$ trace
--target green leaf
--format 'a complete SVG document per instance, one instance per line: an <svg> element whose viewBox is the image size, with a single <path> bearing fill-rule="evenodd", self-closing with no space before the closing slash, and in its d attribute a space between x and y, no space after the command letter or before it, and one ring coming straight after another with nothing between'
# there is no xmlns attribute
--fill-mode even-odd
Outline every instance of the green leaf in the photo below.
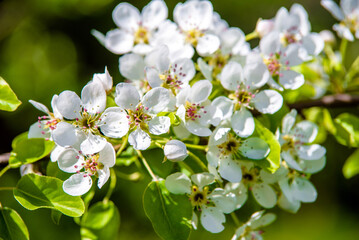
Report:
<svg viewBox="0 0 359 240"><path fill-rule="evenodd" d="M255 132L259 137L265 141L266 141L270 148L270 152L266 159L255 161L255 163L266 170L271 172L274 173L280 166L280 153L281 149L280 144L273 133L265 127L257 120L255 118Z"/></svg>
<svg viewBox="0 0 359 240"><path fill-rule="evenodd" d="M28 230L25 224L20 216L15 210L5 207L3 209L0 205L0 239L9 240L27 240L29 239L29 235Z"/></svg>
<svg viewBox="0 0 359 240"><path fill-rule="evenodd" d="M49 154L52 150L55 144L51 141L40 138L34 138L28 139L24 132L15 138L12 143L13 150L12 151L9 159L9 163L12 168L16 168L21 166L21 165L35 162L43 158Z"/></svg>
<svg viewBox="0 0 359 240"><path fill-rule="evenodd" d="M25 208L30 210L34 210L40 208L48 208L60 211L65 215L73 217L78 217L82 215L85 211L85 207L84 203L80 197L76 196L71 196L65 193L62 188L63 181L59 179L53 177L41 176L34 174L27 174L21 178L14 190L14 196L17 201Z"/></svg>
<svg viewBox="0 0 359 240"><path fill-rule="evenodd" d="M49 161L46 170L46 175L49 176L57 178L63 181L67 180L72 174L64 172L59 169L58 164L57 162L53 162Z"/></svg>
<svg viewBox="0 0 359 240"><path fill-rule="evenodd" d="M21 103L21 101L19 101L16 95L12 90L6 81L1 77L0 78L0 110L9 111L15 111Z"/></svg>
<svg viewBox="0 0 359 240"><path fill-rule="evenodd" d="M61 224L60 223L60 221L62 214L62 213L56 210L51 210L51 218L53 222L57 225Z"/></svg>
<svg viewBox="0 0 359 240"><path fill-rule="evenodd" d="M353 154L349 156L349 157L346 161L343 167L343 173L346 178L350 178L358 174L359 172L359 149L357 149Z"/></svg>
<svg viewBox="0 0 359 240"><path fill-rule="evenodd" d="M117 239L118 230L120 225L120 214L117 208L113 202L110 201L106 203L102 202L98 202L90 207L89 211L85 213L81 221L81 235L82 239Z"/></svg>
<svg viewBox="0 0 359 240"><path fill-rule="evenodd" d="M335 118L334 122L336 129L336 134L334 135L339 143L350 147L359 147L359 118L351 114L347 113L342 113L344 114L340 114L337 118Z"/></svg>
<svg viewBox="0 0 359 240"><path fill-rule="evenodd" d="M173 168L174 164L174 162L168 161L163 162L164 158L164 154L162 149L156 148L148 150L142 152L143 155L156 175L161 176L159 177L165 178L170 174Z"/></svg>
<svg viewBox="0 0 359 240"><path fill-rule="evenodd" d="M185 240L189 237L191 230L192 206L185 195L174 195L169 193L165 186L164 181L157 182L153 181L147 187L143 196L143 202L145 213L151 221L155 231L163 240Z"/></svg>

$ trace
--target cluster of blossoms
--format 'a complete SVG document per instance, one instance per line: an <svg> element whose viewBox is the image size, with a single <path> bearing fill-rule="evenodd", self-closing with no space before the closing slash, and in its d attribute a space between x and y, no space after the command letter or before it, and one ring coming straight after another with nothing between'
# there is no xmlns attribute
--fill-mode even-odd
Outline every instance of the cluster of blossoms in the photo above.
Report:
<svg viewBox="0 0 359 240"><path fill-rule="evenodd" d="M72 91L65 91L53 97L51 113L42 103L30 101L35 107L46 114L30 127L29 138L43 137L55 142L56 146L51 155L51 160L58 163L60 170L74 174L62 184L64 191L71 195L84 195L90 188L94 179L98 178L98 188L102 187L110 177L110 168L115 166L116 158L124 148L132 148L138 152L153 148L163 148L165 160L182 163L196 158L204 165L202 173L188 171L174 172L165 178L165 185L172 194L186 194L193 209L192 225L196 228L199 214L202 226L213 234L224 230L225 215L232 213L245 205L250 191L258 204L266 210L277 206L291 212L297 212L302 202L314 202L318 194L310 179L311 175L320 171L325 165L326 149L315 142L319 129L313 122L298 119L296 110L287 111L285 105L285 93L301 88L306 80L296 66L315 60L324 48L324 39L320 34L312 32L307 12L300 4L294 4L289 10L281 7L273 19L259 20L254 35L260 38L258 47L251 48L242 30L228 25L214 10L210 1L189 1L177 4L173 12L174 22L168 19L168 10L163 0L152 0L141 12L129 3L121 3L114 9L112 17L117 27L104 35L94 29L93 34L111 53L123 55L119 58L119 71L126 80L113 87L113 80L106 68L104 74L95 74L93 78L83 89L80 97ZM342 11L330 0L322 0L322 4L340 21L334 28L343 37L353 41L353 34L358 37L358 1L342 1ZM274 214L261 211L253 214L248 221L237 229L233 239L262 239L260 228L270 224L275 218ZM269 118L273 115L282 116L282 124L274 127L266 124L265 119L256 118L258 114ZM194 154L188 150L198 142L200 146L206 159L187 157ZM273 156L279 150L277 166L272 167Z"/></svg>

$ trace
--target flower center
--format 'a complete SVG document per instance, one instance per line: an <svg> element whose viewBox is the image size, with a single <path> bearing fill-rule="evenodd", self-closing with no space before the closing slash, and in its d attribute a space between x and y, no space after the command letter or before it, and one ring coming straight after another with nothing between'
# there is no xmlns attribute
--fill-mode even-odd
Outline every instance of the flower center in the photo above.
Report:
<svg viewBox="0 0 359 240"><path fill-rule="evenodd" d="M282 77L282 75L280 72L281 69L284 68L287 70L289 70L289 61L286 61L284 64L280 62L280 59L282 54L280 51L279 53L271 54L270 55L268 58L264 58L264 62L267 66L268 70L273 77ZM285 57L285 54L282 55Z"/></svg>
<svg viewBox="0 0 359 240"><path fill-rule="evenodd" d="M207 198L208 193L209 191L208 187L204 187L204 188L201 192L197 186L193 186L191 195L189 199L190 200L193 207L199 211L201 211L201 206L204 205L209 204L210 202Z"/></svg>
<svg viewBox="0 0 359 240"><path fill-rule="evenodd" d="M299 42L302 38L302 36L297 26L293 26L293 27L289 29L284 33L281 36L281 41L284 46L286 46L293 43Z"/></svg>
<svg viewBox="0 0 359 240"><path fill-rule="evenodd" d="M139 126L140 127L143 129L147 127L147 121L151 119L151 116L146 113L145 110L148 110L148 107L144 107L143 105L139 104L135 110L126 110L127 114L128 114L127 117L129 120L129 124L131 129Z"/></svg>
<svg viewBox="0 0 359 240"><path fill-rule="evenodd" d="M294 139L294 137L289 135L285 135L281 137L283 138L282 139L286 142L281 146L282 151L284 151L293 150L299 143L300 145L300 141Z"/></svg>
<svg viewBox="0 0 359 240"><path fill-rule="evenodd" d="M98 152L97 154L89 155L85 155L85 162L81 164L83 167L82 171L83 170L85 174L83 175L84 177L96 175L98 170L101 169L103 169L104 165L102 163L98 162L99 156ZM78 168L77 164L73 167ZM80 170L78 170L77 173L80 173ZM79 157L80 156L75 157L78 159Z"/></svg>
<svg viewBox="0 0 359 240"><path fill-rule="evenodd" d="M165 88L170 89L173 93L175 96L177 93L176 91L182 87L180 86L184 83L180 80L180 77L184 77L187 75L186 74L182 72L182 67L179 67L179 69L176 63L174 66L170 66L169 70L159 75L160 78L163 82L161 86Z"/></svg>
<svg viewBox="0 0 359 240"><path fill-rule="evenodd" d="M90 114L86 109L82 109L84 110L80 112L81 117L80 118L76 118L76 120L74 123L75 126L82 129L84 131L88 133L97 133L98 131L98 129L97 122L101 120L101 113Z"/></svg>
<svg viewBox="0 0 359 240"><path fill-rule="evenodd" d="M246 107L251 109L250 102L251 104L252 99L256 96L255 93L257 92L252 92L251 93L250 88L248 85L247 87L238 85L237 88L237 89L234 93L229 95L229 99L230 98L236 101L235 107L235 111L236 110L240 109L242 105Z"/></svg>
<svg viewBox="0 0 359 240"><path fill-rule="evenodd" d="M194 121L195 120L199 118L201 118L201 116L199 112L199 110L204 108L204 106L199 105L201 104L196 104L194 103L192 104L187 101L185 107L186 111L186 115L185 116L186 120L190 120L190 119ZM208 113L206 112L208 111L203 111L204 114Z"/></svg>
<svg viewBox="0 0 359 240"><path fill-rule="evenodd" d="M204 37L204 32L203 34L200 30L194 29L192 29L188 31L185 31L185 41L191 44L196 47L198 43L198 38L202 37L203 35Z"/></svg>
<svg viewBox="0 0 359 240"><path fill-rule="evenodd" d="M214 78L216 78L218 74L222 71L223 67L227 64L228 60L230 57L230 55L224 55L219 52L209 59L208 64L213 67L213 69L212 74Z"/></svg>
<svg viewBox="0 0 359 240"><path fill-rule="evenodd" d="M52 113L51 112L50 116L45 116L47 115L40 117L38 117L39 128L42 128L41 123L42 123L41 120L46 120L45 125L43 128L45 129L49 128L51 130L55 130L57 126L57 123L61 121L60 120L54 117ZM44 135L45 133L45 131L40 132Z"/></svg>
<svg viewBox="0 0 359 240"><path fill-rule="evenodd" d="M242 180L245 184L254 183L259 181L259 173L257 169L258 168L253 167L249 170L245 167L243 165L242 170Z"/></svg>
<svg viewBox="0 0 359 240"><path fill-rule="evenodd" d="M354 11L345 18L340 24L345 26L349 28L351 32L355 33L358 30L359 26L359 15L358 11Z"/></svg>
<svg viewBox="0 0 359 240"><path fill-rule="evenodd" d="M140 26L137 30L134 35L134 41L135 45L138 44L147 44L149 43L149 39L150 35L148 30L144 27Z"/></svg>
<svg viewBox="0 0 359 240"><path fill-rule="evenodd" d="M226 156L231 155L237 156L238 154L238 148L239 148L241 143L239 139L236 139L233 135L229 133L228 136L228 140L225 142L219 145L218 146L219 149L221 154L222 155Z"/></svg>

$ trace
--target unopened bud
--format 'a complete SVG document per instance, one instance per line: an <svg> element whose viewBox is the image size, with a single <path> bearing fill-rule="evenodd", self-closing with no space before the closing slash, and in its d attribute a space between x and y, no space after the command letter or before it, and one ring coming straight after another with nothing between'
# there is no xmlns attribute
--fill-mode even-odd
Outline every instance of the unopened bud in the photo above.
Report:
<svg viewBox="0 0 359 240"><path fill-rule="evenodd" d="M322 30L319 34L321 38L322 38L325 43L330 44L330 45L335 44L336 40L335 36L334 35L331 31L327 30Z"/></svg>
<svg viewBox="0 0 359 240"><path fill-rule="evenodd" d="M178 140L169 140L164 147L164 153L168 160L175 162L182 161L188 156L186 145L182 142Z"/></svg>
<svg viewBox="0 0 359 240"><path fill-rule="evenodd" d="M274 21L272 20L267 20L259 19L257 22L255 31L257 32L260 37L261 38L273 30L274 26Z"/></svg>

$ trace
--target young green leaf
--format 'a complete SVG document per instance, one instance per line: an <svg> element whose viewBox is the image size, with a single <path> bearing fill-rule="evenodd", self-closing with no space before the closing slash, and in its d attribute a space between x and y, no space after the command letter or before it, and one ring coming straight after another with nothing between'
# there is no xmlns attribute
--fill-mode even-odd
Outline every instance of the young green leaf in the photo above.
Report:
<svg viewBox="0 0 359 240"><path fill-rule="evenodd" d="M63 181L59 179L53 177L41 176L34 174L27 174L21 178L13 192L16 200L24 207L30 210L34 210L40 208L48 208L57 210L61 212L65 215L73 217L79 217L84 213L85 207L84 203L80 197L71 196L65 193L62 188Z"/></svg>
<svg viewBox="0 0 359 240"><path fill-rule="evenodd" d="M0 205L0 239L13 240L27 240L29 239L29 235L28 230L25 224L20 216L15 210L5 207L3 209Z"/></svg>
<svg viewBox="0 0 359 240"><path fill-rule="evenodd" d="M270 152L266 159L255 161L255 163L259 165L263 168L273 173L280 167L280 153L281 149L280 145L278 141L272 132L262 125L259 121L255 119L255 126L256 126L255 130L256 134L268 144L270 148Z"/></svg>
<svg viewBox="0 0 359 240"><path fill-rule="evenodd" d="M106 203L102 202L98 202L90 207L89 211L85 213L81 221L81 235L83 239L116 239L118 231L120 224L120 214L117 208L113 202L110 201Z"/></svg>
<svg viewBox="0 0 359 240"><path fill-rule="evenodd" d="M1 77L0 78L0 110L9 111L15 111L21 103L21 101L19 101L16 95L12 90L7 82Z"/></svg>
<svg viewBox="0 0 359 240"><path fill-rule="evenodd" d="M353 154L349 156L349 157L346 161L343 167L343 173L346 178L350 178L358 174L359 172L359 149L357 149Z"/></svg>
<svg viewBox="0 0 359 240"><path fill-rule="evenodd" d="M341 114L336 118L334 123L337 131L335 135L334 135L339 143L346 146L353 147L359 147L359 118L351 114L347 113L342 113L344 114Z"/></svg>
<svg viewBox="0 0 359 240"><path fill-rule="evenodd" d="M192 207L186 196L182 195L173 195L167 190L163 181L158 182L154 181L147 186L143 196L143 202L145 213L151 221L155 231L163 240L184 240L188 239L191 229Z"/></svg>

